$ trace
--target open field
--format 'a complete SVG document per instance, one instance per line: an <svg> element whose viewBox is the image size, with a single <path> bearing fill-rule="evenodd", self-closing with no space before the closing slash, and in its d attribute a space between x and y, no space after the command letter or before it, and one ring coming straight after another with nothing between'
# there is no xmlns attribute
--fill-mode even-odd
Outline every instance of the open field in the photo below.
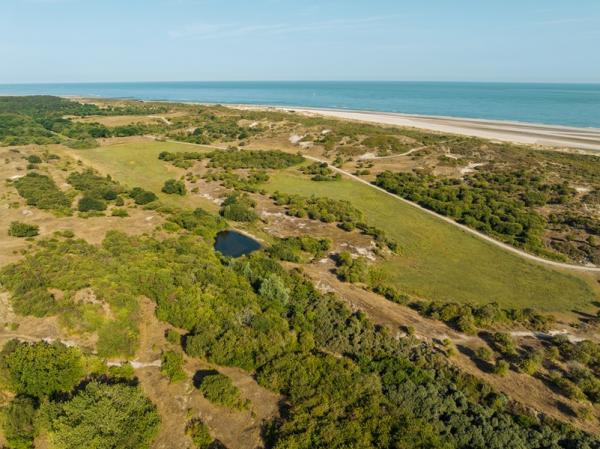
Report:
<svg viewBox="0 0 600 449"><path fill-rule="evenodd" d="M92 149L81 150L63 149L64 152L81 160L86 164L92 166L104 174L109 174L120 182L130 187L140 186L156 193L164 203L175 206L188 207L202 207L213 212L217 209L214 203L198 195L190 194L183 197L175 195L167 195L160 193L165 180L172 178L178 178L184 174L184 170L160 162L157 155L162 151L191 151L189 145L167 142L158 142L151 140L137 139L127 143L103 146ZM193 151L200 151L196 147Z"/></svg>
<svg viewBox="0 0 600 449"><path fill-rule="evenodd" d="M535 307L540 310L550 312L561 312L588 309L598 294L592 285L595 279L592 275L572 275L556 270L546 268L513 255L409 206L381 192L347 179L335 182L313 182L300 175L295 169L274 174L266 187L270 192L279 191L309 196L313 194L332 198L349 200L364 213L369 223L380 228L400 244L401 254L383 263L383 267L393 283L408 293L430 299L464 301L483 304L495 301L506 307Z"/></svg>

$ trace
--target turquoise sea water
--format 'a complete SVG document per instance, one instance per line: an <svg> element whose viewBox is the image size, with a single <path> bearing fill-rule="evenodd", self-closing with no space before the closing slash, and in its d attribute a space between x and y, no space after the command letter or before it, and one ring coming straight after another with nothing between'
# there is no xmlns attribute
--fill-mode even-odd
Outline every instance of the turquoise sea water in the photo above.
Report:
<svg viewBox="0 0 600 449"><path fill-rule="evenodd" d="M600 127L600 84L541 84L519 83L407 82L264 82L150 82L128 83L42 84L0 85L0 95L50 94L95 97L126 98L232 104L245 104L349 109L504 120L586 127Z"/></svg>

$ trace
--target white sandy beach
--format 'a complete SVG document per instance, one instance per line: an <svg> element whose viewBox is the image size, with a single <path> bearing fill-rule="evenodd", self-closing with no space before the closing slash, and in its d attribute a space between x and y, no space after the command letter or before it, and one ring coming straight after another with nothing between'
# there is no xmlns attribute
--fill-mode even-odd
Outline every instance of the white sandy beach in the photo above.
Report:
<svg viewBox="0 0 600 449"><path fill-rule="evenodd" d="M600 129L594 128L580 128L552 125L529 124L529 123L448 117L427 116L396 113L357 111L334 109L275 107L240 105L236 105L237 108L252 109L273 109L298 112L303 114L324 116L390 125L404 126L489 139L493 140L517 143L565 148L573 148L585 150L600 151Z"/></svg>

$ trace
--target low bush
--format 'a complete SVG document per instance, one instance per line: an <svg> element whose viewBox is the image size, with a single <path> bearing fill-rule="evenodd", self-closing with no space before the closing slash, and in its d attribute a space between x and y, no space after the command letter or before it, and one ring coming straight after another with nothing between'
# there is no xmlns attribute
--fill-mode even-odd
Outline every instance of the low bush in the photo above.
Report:
<svg viewBox="0 0 600 449"><path fill-rule="evenodd" d="M10 236L24 238L29 237L33 237L39 235L39 225L32 225L20 222L14 221L10 225L8 231L8 235Z"/></svg>

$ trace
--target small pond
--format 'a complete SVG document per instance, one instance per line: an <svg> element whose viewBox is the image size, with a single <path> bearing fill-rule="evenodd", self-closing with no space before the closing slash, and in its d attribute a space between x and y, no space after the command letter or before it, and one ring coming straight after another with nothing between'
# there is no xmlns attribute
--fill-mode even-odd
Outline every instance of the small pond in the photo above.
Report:
<svg viewBox="0 0 600 449"><path fill-rule="evenodd" d="M220 232L217 234L214 246L215 250L228 257L237 258L260 249L261 247L260 243L250 237L247 236L236 231L229 230Z"/></svg>

